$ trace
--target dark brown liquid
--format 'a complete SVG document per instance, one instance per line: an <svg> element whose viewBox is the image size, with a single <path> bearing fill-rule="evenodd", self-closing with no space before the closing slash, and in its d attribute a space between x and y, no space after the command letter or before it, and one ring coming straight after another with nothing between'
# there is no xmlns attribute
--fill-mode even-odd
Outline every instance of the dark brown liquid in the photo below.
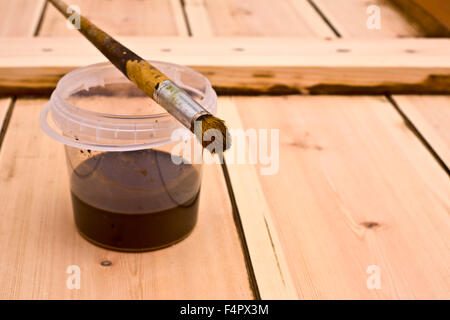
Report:
<svg viewBox="0 0 450 320"><path fill-rule="evenodd" d="M128 251L140 251L156 249L167 246L181 240L187 236L194 227L197 219L200 185L200 174L197 168L189 164L174 164L169 153L152 150L128 152L108 152L90 158L84 161L75 168L71 178L72 200L74 212L75 222L81 234L90 241L98 245L117 250Z"/></svg>

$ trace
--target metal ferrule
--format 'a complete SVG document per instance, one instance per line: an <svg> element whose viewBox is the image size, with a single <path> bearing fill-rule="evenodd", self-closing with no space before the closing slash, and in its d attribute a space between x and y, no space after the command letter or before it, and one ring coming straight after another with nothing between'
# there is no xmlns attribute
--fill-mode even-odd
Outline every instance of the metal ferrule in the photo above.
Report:
<svg viewBox="0 0 450 320"><path fill-rule="evenodd" d="M156 102L162 106L172 115L184 125L193 131L194 127L194 122L201 116L210 113L196 102L189 94L169 80L164 80L153 93L153 97Z"/></svg>

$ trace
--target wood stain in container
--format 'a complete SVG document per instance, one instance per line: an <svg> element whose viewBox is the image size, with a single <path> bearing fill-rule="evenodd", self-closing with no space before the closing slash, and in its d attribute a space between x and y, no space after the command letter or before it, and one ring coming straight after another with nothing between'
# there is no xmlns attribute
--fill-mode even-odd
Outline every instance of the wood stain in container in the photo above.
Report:
<svg viewBox="0 0 450 320"><path fill-rule="evenodd" d="M147 150L120 152L106 152L88 158L75 167L71 175L71 191L75 222L79 232L84 238L97 245L110 249L122 251L144 251L153 250L165 247L180 241L189 235L196 223L198 210L201 179L201 167L189 164L177 164L172 161L171 154L151 149Z"/></svg>

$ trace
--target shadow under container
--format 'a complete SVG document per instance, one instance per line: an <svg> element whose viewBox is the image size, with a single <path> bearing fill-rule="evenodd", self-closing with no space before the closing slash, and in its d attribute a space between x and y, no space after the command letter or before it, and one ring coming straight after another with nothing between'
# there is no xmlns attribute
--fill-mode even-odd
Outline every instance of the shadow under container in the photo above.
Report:
<svg viewBox="0 0 450 320"><path fill-rule="evenodd" d="M191 132L143 93L113 66L107 62L73 70L61 79L40 117L41 127L46 134L65 145L66 157L70 180L70 188L75 223L80 234L90 242L106 248L122 251L143 251L159 249L180 241L189 235L196 223L197 219L202 172L201 163L183 158L183 152L173 153L174 147L187 142L198 143ZM217 97L208 80L200 74L188 68L174 64L152 61L151 63L187 92L212 114L216 113ZM172 139L175 129L178 139Z"/></svg>

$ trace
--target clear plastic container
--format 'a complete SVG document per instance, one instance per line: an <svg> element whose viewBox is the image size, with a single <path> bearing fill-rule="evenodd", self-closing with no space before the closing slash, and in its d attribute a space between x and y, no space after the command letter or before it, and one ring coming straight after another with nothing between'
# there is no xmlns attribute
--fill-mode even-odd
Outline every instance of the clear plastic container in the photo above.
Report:
<svg viewBox="0 0 450 320"><path fill-rule="evenodd" d="M123 251L144 251L162 248L184 239L192 230L196 224L201 180L201 164L192 164L189 159L181 159L182 154L172 154L173 147L182 140L192 139L193 134L152 100L144 94L110 63L102 63L78 69L69 73L61 79L40 117L41 128L46 134L65 145L75 223L80 234L89 241L103 247ZM188 92L207 110L215 115L217 97L208 80L200 74L186 67L163 62L149 61L173 81ZM175 129L178 133L178 140L171 139Z"/></svg>

